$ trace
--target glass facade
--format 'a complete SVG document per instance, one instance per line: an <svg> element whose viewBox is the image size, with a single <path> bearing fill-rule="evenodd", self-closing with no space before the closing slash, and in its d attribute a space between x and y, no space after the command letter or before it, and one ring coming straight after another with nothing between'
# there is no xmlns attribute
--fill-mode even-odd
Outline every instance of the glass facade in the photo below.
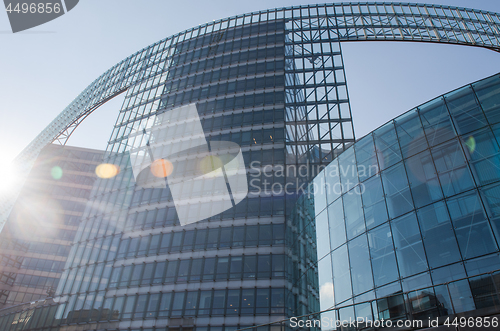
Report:
<svg viewBox="0 0 500 331"><path fill-rule="evenodd" d="M54 296L57 287L82 215L96 179L94 169L101 162L105 152L94 150L63 146L49 145L43 149L29 175L28 179L0 236L0 307L6 307L21 303L34 301Z"/></svg>
<svg viewBox="0 0 500 331"><path fill-rule="evenodd" d="M313 194L300 199L297 210L307 212L312 234L316 233L316 239L321 309L348 306L337 311L336 319L345 320L352 316L374 319L428 318L473 311L479 314L489 308L500 308L494 284L500 279L500 259L498 221L498 189L500 185L499 153L500 149L500 75L495 75L444 95L407 112L360 139L325 168L314 180L310 187Z"/></svg>

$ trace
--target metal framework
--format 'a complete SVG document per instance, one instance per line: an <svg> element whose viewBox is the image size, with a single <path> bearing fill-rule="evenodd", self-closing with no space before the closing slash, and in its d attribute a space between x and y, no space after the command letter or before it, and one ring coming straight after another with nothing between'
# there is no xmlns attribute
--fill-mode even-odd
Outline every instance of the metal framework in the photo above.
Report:
<svg viewBox="0 0 500 331"><path fill-rule="evenodd" d="M302 140L305 145L316 144L322 149L333 150L344 147L346 143L354 141L354 136L340 46L340 42L353 41L401 41L432 42L482 47L500 52L500 14L480 10L425 4L364 2L366 3L353 3L322 4L273 9L245 14L208 23L176 34L147 47L128 57L111 68L94 81L63 110L18 156L15 162L28 170L42 148L48 144L55 142L64 145L78 125L91 113L108 100L126 91L126 98L137 96L133 105L151 109L159 105L163 85L167 79L168 73L177 44L195 37L206 35L229 28L258 22L285 21L286 38L287 80L285 106L287 110L287 122L294 122L293 127L287 127L287 134L293 135L299 149ZM0 208L0 212L6 212L11 204L5 201ZM323 140L328 140L331 146L323 146ZM308 152L303 149L296 154Z"/></svg>

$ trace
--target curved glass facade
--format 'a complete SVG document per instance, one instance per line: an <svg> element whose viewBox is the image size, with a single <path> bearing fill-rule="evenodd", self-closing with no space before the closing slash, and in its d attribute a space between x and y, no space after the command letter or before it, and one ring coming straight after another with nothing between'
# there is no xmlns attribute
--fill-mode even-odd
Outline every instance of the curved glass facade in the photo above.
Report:
<svg viewBox="0 0 500 331"><path fill-rule="evenodd" d="M348 320L352 316L374 319L401 318L408 309L418 316L440 316L499 305L494 285L500 278L500 251L499 194L500 184L500 76L496 75L444 95L407 112L382 126L356 142L325 168L314 180L310 187L314 191L313 199L303 198L296 209L309 215L311 231L316 237L321 308L349 305L340 311L340 320ZM373 307L369 304L355 304L372 300Z"/></svg>

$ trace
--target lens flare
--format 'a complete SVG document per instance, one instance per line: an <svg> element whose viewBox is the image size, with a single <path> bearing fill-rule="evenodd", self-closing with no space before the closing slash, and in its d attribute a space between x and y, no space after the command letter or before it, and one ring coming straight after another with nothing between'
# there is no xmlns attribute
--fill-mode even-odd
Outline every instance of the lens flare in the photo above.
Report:
<svg viewBox="0 0 500 331"><path fill-rule="evenodd" d="M222 160L219 157L215 156L205 156L200 162L200 169L203 174L208 174L218 169L222 168L224 164Z"/></svg>
<svg viewBox="0 0 500 331"><path fill-rule="evenodd" d="M56 166L51 169L51 175L53 179L57 180L61 179L63 175L63 171L61 167L57 166Z"/></svg>
<svg viewBox="0 0 500 331"><path fill-rule="evenodd" d="M13 190L22 183L20 180L22 176L21 175L12 163L6 163L0 163L0 194L7 194Z"/></svg>
<svg viewBox="0 0 500 331"><path fill-rule="evenodd" d="M107 163L103 163L103 164L98 165L95 170L96 175L100 178L104 179L108 179L114 177L119 174L120 170L120 169L117 165Z"/></svg>
<svg viewBox="0 0 500 331"><path fill-rule="evenodd" d="M476 142L473 136L470 136L465 142L465 144L467 147L470 153L470 154L474 153L474 152L476 148Z"/></svg>
<svg viewBox="0 0 500 331"><path fill-rule="evenodd" d="M159 159L154 161L151 165L150 169L152 174L156 177L160 178L164 178L170 175L173 171L173 165L170 161L162 159Z"/></svg>

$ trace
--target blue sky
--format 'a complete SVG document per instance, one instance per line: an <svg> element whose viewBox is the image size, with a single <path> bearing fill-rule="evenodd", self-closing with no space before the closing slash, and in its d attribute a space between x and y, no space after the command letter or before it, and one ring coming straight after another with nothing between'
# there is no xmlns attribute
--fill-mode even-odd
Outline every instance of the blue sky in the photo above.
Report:
<svg viewBox="0 0 500 331"><path fill-rule="evenodd" d="M82 0L71 12L53 21L21 33L12 34L6 12L0 11L1 68L0 73L0 167L12 159L59 113L91 82L110 67L136 51L163 38L196 25L229 16L268 8L288 6L317 2L304 1L258 0L254 1L218 0L213 1L127 0ZM417 43L361 42L343 44L345 67L356 133L358 138L399 114L432 98L473 81L500 72L500 54L485 49L459 46ZM112 101L99 109L82 124L69 141L70 145L104 149L121 104L119 101ZM500 12L500 0L442 0L436 3L468 7Z"/></svg>

